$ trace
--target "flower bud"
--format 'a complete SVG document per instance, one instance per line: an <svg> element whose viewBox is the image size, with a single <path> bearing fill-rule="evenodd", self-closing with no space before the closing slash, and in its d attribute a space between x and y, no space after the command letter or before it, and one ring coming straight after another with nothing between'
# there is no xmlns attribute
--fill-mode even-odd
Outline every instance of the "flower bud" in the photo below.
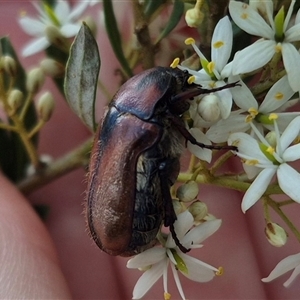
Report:
<svg viewBox="0 0 300 300"><path fill-rule="evenodd" d="M54 45L58 48L64 51L67 51L69 46L68 47L68 42L66 37L64 37L58 28L52 25L50 25L46 27L45 32L47 38L50 43Z"/></svg>
<svg viewBox="0 0 300 300"><path fill-rule="evenodd" d="M220 116L219 99L214 93L207 95L202 98L198 106L198 112L203 119L208 122L212 122L218 120L219 116Z"/></svg>
<svg viewBox="0 0 300 300"><path fill-rule="evenodd" d="M11 76L16 76L17 72L17 64L14 58L13 58L9 56L5 56L3 57L2 58L2 62L3 68L7 74L8 73Z"/></svg>
<svg viewBox="0 0 300 300"><path fill-rule="evenodd" d="M44 73L45 74L51 77L63 77L64 73L65 73L65 69L64 65L57 61L49 58L48 58L41 60L40 66Z"/></svg>
<svg viewBox="0 0 300 300"><path fill-rule="evenodd" d="M41 68L35 68L28 72L27 78L26 87L29 93L36 94L41 88L44 83L45 79L45 76Z"/></svg>
<svg viewBox="0 0 300 300"><path fill-rule="evenodd" d="M45 122L47 122L50 118L53 112L55 104L52 94L49 92L45 92L39 99L38 101L37 108L40 119L41 119Z"/></svg>
<svg viewBox="0 0 300 300"><path fill-rule="evenodd" d="M196 201L190 205L188 209L193 216L195 221L197 222L202 220L203 218L207 216L208 210L207 205L204 203L200 201Z"/></svg>
<svg viewBox="0 0 300 300"><path fill-rule="evenodd" d="M180 201L185 202L189 202L195 199L197 196L199 192L199 188L197 183L194 181L189 181L184 184L183 184L177 189L176 194L177 197Z"/></svg>
<svg viewBox="0 0 300 300"><path fill-rule="evenodd" d="M204 14L201 10L203 3L203 1L197 0L197 2L194 8L187 10L185 17L186 22L189 27L196 27L200 26L204 19Z"/></svg>
<svg viewBox="0 0 300 300"><path fill-rule="evenodd" d="M93 18L90 16L88 16L84 18L84 21L91 31L94 37L96 36L97 32L97 25Z"/></svg>
<svg viewBox="0 0 300 300"><path fill-rule="evenodd" d="M287 236L288 237L286 232L282 227L275 223L271 222L266 224L265 233L268 240L270 244L276 247L280 247L286 244L287 240Z"/></svg>
<svg viewBox="0 0 300 300"><path fill-rule="evenodd" d="M173 205L174 210L176 215L178 215L186 210L186 208L184 204L178 200L177 199L173 199L172 203Z"/></svg>
<svg viewBox="0 0 300 300"><path fill-rule="evenodd" d="M23 94L20 90L16 89L13 89L9 94L8 99L8 103L10 107L13 111L15 111L19 108L22 103L23 98Z"/></svg>

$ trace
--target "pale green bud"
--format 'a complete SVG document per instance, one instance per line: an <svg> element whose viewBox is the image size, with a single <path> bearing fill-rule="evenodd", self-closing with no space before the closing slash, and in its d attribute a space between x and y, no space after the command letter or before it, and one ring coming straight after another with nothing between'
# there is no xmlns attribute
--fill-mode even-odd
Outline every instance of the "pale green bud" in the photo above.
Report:
<svg viewBox="0 0 300 300"><path fill-rule="evenodd" d="M280 247L285 245L287 241L287 238L288 236L286 232L282 227L275 223L271 222L266 224L265 233L268 240L270 244L276 247Z"/></svg>
<svg viewBox="0 0 300 300"><path fill-rule="evenodd" d="M54 59L46 58L41 61L40 66L44 73L45 74L51 77L63 77L65 72L65 68L64 65Z"/></svg>
<svg viewBox="0 0 300 300"><path fill-rule="evenodd" d="M68 41L66 37L64 37L58 28L54 26L50 25L46 27L45 32L46 36L50 43L54 45L60 49L64 50L64 51L68 49Z"/></svg>
<svg viewBox="0 0 300 300"><path fill-rule="evenodd" d="M39 116L43 121L47 122L50 118L54 110L55 103L52 94L49 92L45 92L39 99L37 105L37 109Z"/></svg>
<svg viewBox="0 0 300 300"><path fill-rule="evenodd" d="M199 103L198 108L198 112L203 119L208 122L212 122L218 120L218 119L220 115L219 98L214 94L210 94L205 96L204 96Z"/></svg>
<svg viewBox="0 0 300 300"><path fill-rule="evenodd" d="M45 79L45 76L42 69L40 68L33 68L35 69L30 70L27 76L27 78L26 87L28 92L35 94L39 91L44 83Z"/></svg>
<svg viewBox="0 0 300 300"><path fill-rule="evenodd" d="M196 198L199 192L199 188L197 183L194 181L189 181L184 184L183 184L178 188L176 192L176 196L180 201L185 202L190 202Z"/></svg>
<svg viewBox="0 0 300 300"><path fill-rule="evenodd" d="M178 215L186 210L186 208L184 204L178 200L177 199L173 199L172 203L173 205L174 210L176 215Z"/></svg>
<svg viewBox="0 0 300 300"><path fill-rule="evenodd" d="M84 18L84 21L91 31L94 37L95 35L96 37L97 31L97 25L93 18L90 16L88 16Z"/></svg>
<svg viewBox="0 0 300 300"><path fill-rule="evenodd" d="M17 73L17 64L14 58L13 58L9 56L3 56L2 59L2 65L5 72L10 75L14 77Z"/></svg>
<svg viewBox="0 0 300 300"><path fill-rule="evenodd" d="M207 216L208 210L207 205L204 203L200 201L196 201L190 205L188 209L193 216L195 221L198 222L205 218Z"/></svg>
<svg viewBox="0 0 300 300"><path fill-rule="evenodd" d="M23 94L20 90L16 89L14 89L9 93L8 98L8 103L10 107L13 111L15 111L21 106L23 99Z"/></svg>

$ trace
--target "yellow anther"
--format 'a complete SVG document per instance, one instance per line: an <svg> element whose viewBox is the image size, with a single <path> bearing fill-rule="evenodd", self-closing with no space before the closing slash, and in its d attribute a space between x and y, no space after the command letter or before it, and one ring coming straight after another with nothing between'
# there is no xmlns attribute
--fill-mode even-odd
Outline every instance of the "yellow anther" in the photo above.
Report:
<svg viewBox="0 0 300 300"><path fill-rule="evenodd" d="M25 10L21 10L19 13L20 17L25 17L27 15L27 11Z"/></svg>
<svg viewBox="0 0 300 300"><path fill-rule="evenodd" d="M171 294L167 293L166 291L164 294L164 300L170 300L171 298Z"/></svg>
<svg viewBox="0 0 300 300"><path fill-rule="evenodd" d="M278 92L277 94L276 92L275 99L278 100L282 100L284 96L284 94L280 92Z"/></svg>
<svg viewBox="0 0 300 300"><path fill-rule="evenodd" d="M273 147L269 146L266 150L266 152L273 155L275 151L275 149Z"/></svg>
<svg viewBox="0 0 300 300"><path fill-rule="evenodd" d="M190 37L186 39L185 42L186 45L190 45L195 44L195 40L192 38Z"/></svg>
<svg viewBox="0 0 300 300"><path fill-rule="evenodd" d="M224 46L224 42L222 41L218 41L214 43L213 46L213 47L217 49L220 48Z"/></svg>
<svg viewBox="0 0 300 300"><path fill-rule="evenodd" d="M257 116L259 112L257 112L259 111L255 108L252 107L248 109L249 114L253 117Z"/></svg>
<svg viewBox="0 0 300 300"><path fill-rule="evenodd" d="M282 47L281 43L277 43L279 44L276 44L275 48L275 52L278 53L282 51Z"/></svg>
<svg viewBox="0 0 300 300"><path fill-rule="evenodd" d="M247 115L245 119L245 123L249 123L253 121L254 117L255 116L253 116L249 114L250 115Z"/></svg>
<svg viewBox="0 0 300 300"><path fill-rule="evenodd" d="M241 16L242 19L247 19L248 18L248 14L246 13L242 13Z"/></svg>
<svg viewBox="0 0 300 300"><path fill-rule="evenodd" d="M238 138L237 140L233 141L231 145L234 146L238 147L240 141Z"/></svg>
<svg viewBox="0 0 300 300"><path fill-rule="evenodd" d="M247 160L246 159L244 163L247 165L252 166L253 166L257 165L259 162L259 161L255 159L250 159L252 160L248 159Z"/></svg>
<svg viewBox="0 0 300 300"><path fill-rule="evenodd" d="M209 83L209 87L213 88L212 89L216 87L216 82L213 81Z"/></svg>
<svg viewBox="0 0 300 300"><path fill-rule="evenodd" d="M189 77L187 81L189 85L190 84L191 84L195 82L195 76L193 75Z"/></svg>
<svg viewBox="0 0 300 300"><path fill-rule="evenodd" d="M218 269L219 270L215 272L216 276L222 276L224 273L224 268L220 266Z"/></svg>
<svg viewBox="0 0 300 300"><path fill-rule="evenodd" d="M273 121L271 120L277 120L278 119L278 115L275 113L271 113L269 116L269 120Z"/></svg>
<svg viewBox="0 0 300 300"><path fill-rule="evenodd" d="M293 143L296 144L300 143L300 136L298 136L294 139Z"/></svg>
<svg viewBox="0 0 300 300"><path fill-rule="evenodd" d="M176 57L170 65L171 68L176 68L180 62L180 60L177 56L177 59Z"/></svg>
<svg viewBox="0 0 300 300"><path fill-rule="evenodd" d="M215 67L215 63L212 61L207 64L207 68L209 72L209 73L213 73Z"/></svg>

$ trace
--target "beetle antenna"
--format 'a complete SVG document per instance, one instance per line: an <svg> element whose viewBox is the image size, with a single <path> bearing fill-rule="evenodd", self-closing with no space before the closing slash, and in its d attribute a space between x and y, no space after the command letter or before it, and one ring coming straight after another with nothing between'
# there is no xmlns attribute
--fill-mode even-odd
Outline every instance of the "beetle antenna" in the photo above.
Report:
<svg viewBox="0 0 300 300"><path fill-rule="evenodd" d="M171 99L170 103L173 104L179 101L190 99L196 96L203 94L207 94L223 90L224 89L240 86L239 81L235 81L237 82L227 84L221 87L216 88L212 89L204 89L200 87L194 88L183 92L176 95Z"/></svg>

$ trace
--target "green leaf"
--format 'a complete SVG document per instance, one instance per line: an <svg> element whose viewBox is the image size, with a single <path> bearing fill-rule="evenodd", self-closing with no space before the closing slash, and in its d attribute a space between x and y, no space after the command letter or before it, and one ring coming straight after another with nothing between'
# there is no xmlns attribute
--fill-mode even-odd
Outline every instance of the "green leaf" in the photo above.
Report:
<svg viewBox="0 0 300 300"><path fill-rule="evenodd" d="M8 133L2 130L0 145L0 163L5 173L12 181L16 182L25 177L27 168L30 162L26 149L18 134L10 132ZM0 40L0 47L3 55L11 56L16 61L17 69L17 73L13 87L23 92L25 100L27 95L26 84L26 74L22 66L19 61L15 51L8 37L2 37ZM31 102L25 116L24 122L26 129L31 129L37 122L36 110L33 102ZM4 87L8 90L10 79L7 74L3 73ZM34 144L37 145L38 141L38 135L36 134L33 138ZM6 166L8 162L10 162L10 167ZM11 123L10 118L9 121Z"/></svg>
<svg viewBox="0 0 300 300"><path fill-rule="evenodd" d="M146 0L144 4L144 15L148 18L149 18L155 13L158 8L167 2L166 0Z"/></svg>
<svg viewBox="0 0 300 300"><path fill-rule="evenodd" d="M117 23L113 9L112 2L111 0L103 0L103 8L105 19L105 24L109 39L112 46L114 52L122 67L124 71L128 77L132 77L133 75L132 71L127 61L122 48L122 42Z"/></svg>
<svg viewBox="0 0 300 300"><path fill-rule="evenodd" d="M86 125L93 130L96 130L95 117L95 102L100 64L100 58L97 44L92 33L86 24L84 22L71 47L69 59L66 66L65 85L65 95L70 106Z"/></svg>
<svg viewBox="0 0 300 300"><path fill-rule="evenodd" d="M184 10L184 3L180 0L175 0L174 3L172 12L170 18L168 22L163 30L155 43L156 44L162 40L164 38L176 27L180 20L183 14Z"/></svg>

